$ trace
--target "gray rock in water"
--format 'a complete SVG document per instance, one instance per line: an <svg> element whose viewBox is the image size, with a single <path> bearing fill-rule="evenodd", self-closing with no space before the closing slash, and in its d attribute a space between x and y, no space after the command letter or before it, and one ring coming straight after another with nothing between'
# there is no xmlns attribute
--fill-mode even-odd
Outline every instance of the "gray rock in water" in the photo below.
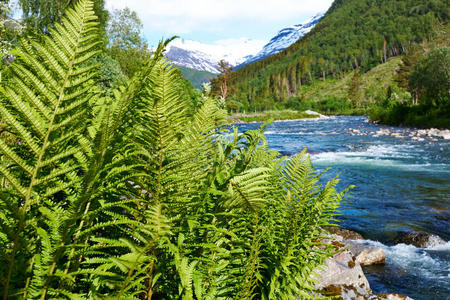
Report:
<svg viewBox="0 0 450 300"><path fill-rule="evenodd" d="M357 262L362 266L366 266L378 264L384 264L386 260L386 254L384 250L378 247L365 245L363 244L352 241L342 241L348 248L355 257Z"/></svg>
<svg viewBox="0 0 450 300"><path fill-rule="evenodd" d="M393 293L382 293L384 294L374 295L368 298L368 300L413 300L413 299L407 296L399 294Z"/></svg>
<svg viewBox="0 0 450 300"><path fill-rule="evenodd" d="M337 249L341 251L329 259L325 260L325 265L313 271L318 275L311 277L317 281L314 286L320 294L333 297L333 299L352 300L414 300L409 297L393 293L388 293L377 295L373 295L368 281L364 274L359 261L360 260L367 264L380 263L385 260L385 252L380 248L366 245L353 241L345 240L337 231L341 228L331 227L336 234L325 234L326 238L321 239L321 242L334 245ZM345 232L355 233L347 230ZM330 231L329 228L322 228ZM353 249L353 253L348 249Z"/></svg>
<svg viewBox="0 0 450 300"><path fill-rule="evenodd" d="M315 285L315 288L325 293L332 292L333 290L340 291L340 296L344 299L357 299L362 296L361 300L371 295L371 291L369 283L362 270L360 265L353 257L352 253L348 250L343 250L343 251L335 255L331 259L327 259L324 266L314 271L318 274L314 278L318 281Z"/></svg>
<svg viewBox="0 0 450 300"><path fill-rule="evenodd" d="M397 244L404 243L402 244L412 245L416 247L423 248L432 247L444 244L447 242L438 236L433 234L422 232L418 232L420 233L401 233L392 241Z"/></svg>

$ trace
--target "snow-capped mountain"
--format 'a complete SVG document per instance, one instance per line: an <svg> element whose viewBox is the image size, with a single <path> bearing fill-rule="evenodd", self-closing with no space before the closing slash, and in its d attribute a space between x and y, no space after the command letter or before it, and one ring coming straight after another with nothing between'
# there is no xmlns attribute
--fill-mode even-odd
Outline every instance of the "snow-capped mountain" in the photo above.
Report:
<svg viewBox="0 0 450 300"><path fill-rule="evenodd" d="M217 69L218 62L223 59L235 66L244 62L250 57L258 52L267 41L264 41L241 38L242 39L233 39L216 41L214 44L206 44L190 40L180 39L173 41L168 47L165 56L171 60L174 64L194 69L215 73L219 73Z"/></svg>
<svg viewBox="0 0 450 300"><path fill-rule="evenodd" d="M216 67L218 62L209 55L203 52L198 51L194 51L188 50L174 46L170 46L166 52L165 51L165 56L168 58L176 65L198 70L203 71L207 71L213 73L219 73Z"/></svg>
<svg viewBox="0 0 450 300"><path fill-rule="evenodd" d="M221 40L211 44L206 44L190 40L178 39L170 43L165 54L175 65L183 66L189 68L216 73L220 72L217 70L218 62L223 59L237 68L257 61L280 52L294 43L312 29L320 20L325 13L320 13L298 25L290 26L279 31L270 41L252 40L244 38L236 39Z"/></svg>
<svg viewBox="0 0 450 300"><path fill-rule="evenodd" d="M264 58L275 54L285 49L293 44L310 31L311 31L324 15L324 13L319 13L311 18L300 24L288 27L281 30L264 46L262 50L255 55L251 57L243 63L238 66L237 68L241 67L248 64L255 62Z"/></svg>

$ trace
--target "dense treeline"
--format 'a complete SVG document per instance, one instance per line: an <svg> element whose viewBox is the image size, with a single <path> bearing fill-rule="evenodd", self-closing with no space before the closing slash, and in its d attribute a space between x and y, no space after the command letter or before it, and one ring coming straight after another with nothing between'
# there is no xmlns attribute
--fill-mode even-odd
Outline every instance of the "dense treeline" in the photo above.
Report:
<svg viewBox="0 0 450 300"><path fill-rule="evenodd" d="M409 92L409 96L406 100L395 93L390 86L385 98L374 105L370 110L369 115L373 121L379 121L384 124L397 125L406 125L420 127L431 127L450 128L450 46L448 46L448 27L444 35L444 46L437 45L429 49L417 46L409 50L404 56L395 76L395 80L400 87L405 89Z"/></svg>
<svg viewBox="0 0 450 300"><path fill-rule="evenodd" d="M336 0L324 17L315 28L296 43L280 53L237 70L233 82L236 89L233 100L241 103L241 110L266 109L271 108L293 96L298 96L298 91L301 86L310 83L317 78L339 77L351 70L356 70L364 72L381 63L385 62L391 57L402 54L413 45L427 39L431 38L437 25L448 21L450 8L446 0L401 0L397 1L385 0Z"/></svg>

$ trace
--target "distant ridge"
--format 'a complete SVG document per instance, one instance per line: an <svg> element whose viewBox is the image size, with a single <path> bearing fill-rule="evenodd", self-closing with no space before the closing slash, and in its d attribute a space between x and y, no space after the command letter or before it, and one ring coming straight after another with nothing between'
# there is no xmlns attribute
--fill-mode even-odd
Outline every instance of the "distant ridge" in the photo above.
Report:
<svg viewBox="0 0 450 300"><path fill-rule="evenodd" d="M178 39L169 44L165 56L171 60L175 65L197 70L201 71L205 71L217 74L219 73L217 67L220 60L225 60L233 66L239 65L240 64L256 53L261 50L266 41L253 40L245 38L239 38L241 39L222 40L212 44L206 44L195 41L182 39Z"/></svg>
<svg viewBox="0 0 450 300"><path fill-rule="evenodd" d="M264 41L257 41L244 38L236 40L230 40L228 44L226 40L222 41L218 44L204 44L196 41L181 39L176 40L170 44L165 54L175 65L197 70L218 74L219 72L217 68L219 61L223 59L228 62L237 69L280 52L295 43L303 36L312 30L317 23L322 19L325 13L322 12L317 14L300 24L287 27L281 30L267 43Z"/></svg>
<svg viewBox="0 0 450 300"><path fill-rule="evenodd" d="M281 30L264 46L262 50L255 55L250 57L243 63L237 66L236 69L260 60L272 55L276 54L290 46L296 42L302 37L313 29L318 22L323 18L325 12L320 12L304 22L300 24L287 27Z"/></svg>

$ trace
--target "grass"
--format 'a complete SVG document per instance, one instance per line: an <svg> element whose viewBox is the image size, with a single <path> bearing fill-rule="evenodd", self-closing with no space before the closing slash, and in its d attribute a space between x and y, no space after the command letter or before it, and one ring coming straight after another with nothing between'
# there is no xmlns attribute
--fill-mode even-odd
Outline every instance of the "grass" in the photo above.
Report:
<svg viewBox="0 0 450 300"><path fill-rule="evenodd" d="M358 115L367 114L368 108L381 100L386 98L388 87L394 88L394 92L405 92L399 88L394 80L395 71L398 67L401 61L401 57L396 57L383 64L377 66L365 73L360 75L360 93L361 105L357 108L353 107L348 98L348 91L353 76L353 72L348 73L340 78L329 78L325 80L317 80L312 84L302 86L298 92L299 97L290 100L289 107L300 110L309 109L317 110L324 114L343 115Z"/></svg>

